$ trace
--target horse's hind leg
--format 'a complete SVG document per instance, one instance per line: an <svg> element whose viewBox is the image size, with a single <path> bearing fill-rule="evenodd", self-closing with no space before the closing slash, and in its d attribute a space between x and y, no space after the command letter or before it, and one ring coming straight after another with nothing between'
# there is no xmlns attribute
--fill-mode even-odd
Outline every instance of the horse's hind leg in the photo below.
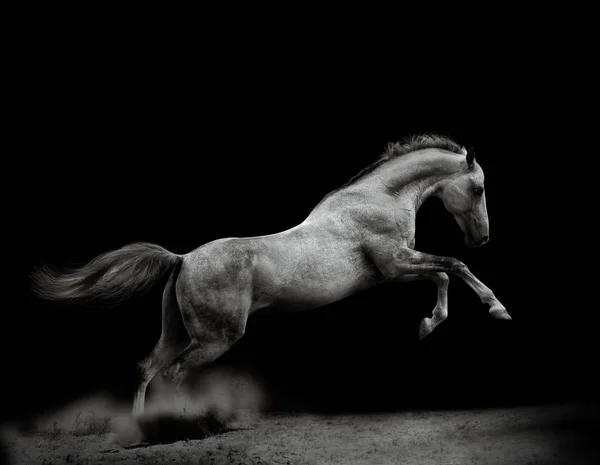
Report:
<svg viewBox="0 0 600 465"><path fill-rule="evenodd" d="M186 346L189 342L190 338L185 328L176 298L175 293L175 283L178 275L179 269L175 268L171 274L163 293L162 308L162 331L159 340L149 355L138 364L138 368L140 377L139 384L134 397L133 408L133 415L138 416L142 415L144 411L145 396L148 385L152 379L160 370L164 366L176 357Z"/></svg>
<svg viewBox="0 0 600 465"><path fill-rule="evenodd" d="M191 343L166 367L163 373L163 378L166 384L170 385L178 396L188 394L185 389L191 387L188 383L193 379L191 375L196 374L218 359L222 355L230 349L240 336L222 336L213 333L195 337Z"/></svg>
<svg viewBox="0 0 600 465"><path fill-rule="evenodd" d="M196 301L194 305L180 305L186 327L191 337L190 344L166 366L162 373L165 383L170 385L174 388L177 395L185 394L183 388L188 387L194 373L197 373L209 365L230 349L244 334L250 305L241 303L246 300L242 294L233 293L230 299L216 299L221 306L217 309L205 302L201 304Z"/></svg>
<svg viewBox="0 0 600 465"><path fill-rule="evenodd" d="M433 281L437 286L437 301L431 318L425 318L420 322L419 329L419 339L423 339L428 335L443 321L448 317L448 292L449 278L447 274L443 272L432 272L430 273L424 273L416 275L408 275L402 276L398 279L405 282L426 279Z"/></svg>

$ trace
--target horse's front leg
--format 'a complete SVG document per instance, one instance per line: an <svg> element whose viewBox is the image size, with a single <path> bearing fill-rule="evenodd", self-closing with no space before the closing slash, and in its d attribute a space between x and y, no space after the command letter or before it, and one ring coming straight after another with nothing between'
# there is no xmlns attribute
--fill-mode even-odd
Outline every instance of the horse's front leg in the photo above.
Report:
<svg viewBox="0 0 600 465"><path fill-rule="evenodd" d="M432 317L421 320L419 327L419 339L423 339L433 331L435 327L447 318L448 314L448 288L449 280L448 275L444 272L433 272L416 275L402 275L397 280L401 282L408 282L427 279L433 281L437 286L437 300L436 305L432 313Z"/></svg>
<svg viewBox="0 0 600 465"><path fill-rule="evenodd" d="M470 286L476 293L482 301L490 306L489 312L494 318L508 320L512 319L504 307L496 297L490 288L485 285L471 273L467 266L456 258L439 256L416 251L408 248L400 248L394 252L394 254L386 259L380 259L377 264L382 273L389 277L397 277L409 273L413 273L422 274L434 272L443 272L458 276Z"/></svg>

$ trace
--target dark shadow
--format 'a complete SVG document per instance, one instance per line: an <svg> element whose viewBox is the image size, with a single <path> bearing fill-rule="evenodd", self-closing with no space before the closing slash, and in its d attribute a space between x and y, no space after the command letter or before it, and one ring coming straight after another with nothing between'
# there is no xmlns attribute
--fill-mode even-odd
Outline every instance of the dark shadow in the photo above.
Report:
<svg viewBox="0 0 600 465"><path fill-rule="evenodd" d="M150 445L155 444L165 444L185 440L201 439L234 430L228 426L233 417L226 416L214 410L210 410L202 415L189 415L189 416L169 414L160 414L141 418L137 422L143 436L141 443Z"/></svg>

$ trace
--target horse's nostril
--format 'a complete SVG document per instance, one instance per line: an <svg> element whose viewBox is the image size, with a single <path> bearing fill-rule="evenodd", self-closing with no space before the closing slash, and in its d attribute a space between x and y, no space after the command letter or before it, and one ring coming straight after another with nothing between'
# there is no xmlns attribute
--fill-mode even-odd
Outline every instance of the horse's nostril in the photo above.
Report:
<svg viewBox="0 0 600 465"><path fill-rule="evenodd" d="M487 235L482 237L481 242L482 245L487 243L489 240L489 235L488 237Z"/></svg>

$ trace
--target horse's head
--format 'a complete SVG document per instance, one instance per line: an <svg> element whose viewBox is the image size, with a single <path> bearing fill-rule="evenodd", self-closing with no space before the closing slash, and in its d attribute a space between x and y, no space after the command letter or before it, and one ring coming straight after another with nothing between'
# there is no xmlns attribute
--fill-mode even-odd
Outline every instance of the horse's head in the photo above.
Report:
<svg viewBox="0 0 600 465"><path fill-rule="evenodd" d="M484 187L484 174L482 169L475 161L475 152L471 149L466 154L466 167L446 180L441 187L440 196L447 210L452 213L465 235L465 243L470 247L480 247L489 241L489 226Z"/></svg>

